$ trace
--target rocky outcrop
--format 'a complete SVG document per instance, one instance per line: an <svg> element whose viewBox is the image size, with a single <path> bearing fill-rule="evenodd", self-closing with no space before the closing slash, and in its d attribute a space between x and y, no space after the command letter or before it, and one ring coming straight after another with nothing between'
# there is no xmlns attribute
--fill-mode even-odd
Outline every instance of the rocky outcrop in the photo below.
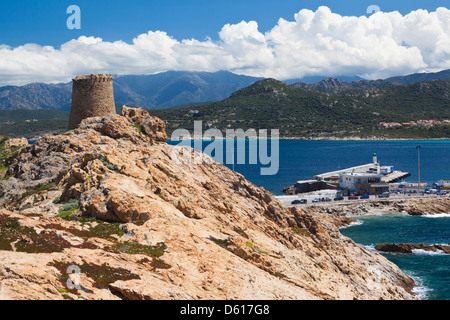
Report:
<svg viewBox="0 0 450 320"><path fill-rule="evenodd" d="M363 248L341 234L333 222L299 209L289 210L269 192L250 183L241 175L219 164L200 152L185 147L181 150L190 162L177 163L172 157L181 149L162 142L165 136L160 120L148 118L143 110L124 109L123 114L85 119L77 129L64 134L46 137L18 151L8 161L8 179L0 182L0 199L4 208L0 213L0 268L1 296L13 299L241 299L415 299L412 289L415 283L396 266L380 255ZM80 271L82 289L71 289L66 286L71 266ZM197 165L192 159L204 159Z"/></svg>
<svg viewBox="0 0 450 320"><path fill-rule="evenodd" d="M4 147L6 148L10 148L14 146L16 147L20 147L28 145L28 140L25 138L12 138L14 139L9 139L4 142Z"/></svg>
<svg viewBox="0 0 450 320"><path fill-rule="evenodd" d="M450 254L450 245L437 245L415 244L407 243L405 244L380 244L375 246L376 250L384 252L395 252L409 254L413 254L415 250L421 250L435 252L441 252L446 254Z"/></svg>
<svg viewBox="0 0 450 320"><path fill-rule="evenodd" d="M442 198L420 199L413 199L397 202L395 203L395 207L401 212L406 212L411 215L426 215L442 213L450 213L450 197L440 197Z"/></svg>
<svg viewBox="0 0 450 320"><path fill-rule="evenodd" d="M352 203L346 203L336 202L317 204L310 206L303 206L311 213L325 213L339 217L364 215L373 214L394 214L403 213L411 215L430 215L450 212L450 197L446 196L444 197L432 197L395 199L383 200L374 200L360 201Z"/></svg>

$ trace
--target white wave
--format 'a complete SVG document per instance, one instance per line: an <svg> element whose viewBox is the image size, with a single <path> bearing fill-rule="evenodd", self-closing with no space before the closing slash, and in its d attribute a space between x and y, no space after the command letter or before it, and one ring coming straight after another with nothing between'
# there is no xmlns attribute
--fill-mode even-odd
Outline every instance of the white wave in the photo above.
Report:
<svg viewBox="0 0 450 320"><path fill-rule="evenodd" d="M429 218L450 218L450 213L439 213L441 214L435 214L423 215L420 217Z"/></svg>
<svg viewBox="0 0 450 320"><path fill-rule="evenodd" d="M417 286L412 289L412 292L416 294L420 299L424 300L428 299L429 293L433 291L433 289L431 288L426 287L422 278L409 271L405 271L406 274L412 278L417 285Z"/></svg>
<svg viewBox="0 0 450 320"><path fill-rule="evenodd" d="M354 222L353 222L348 225L340 227L339 229L344 229L354 226L362 225L365 222L358 220Z"/></svg>
<svg viewBox="0 0 450 320"><path fill-rule="evenodd" d="M441 250L437 250L436 252L432 251L429 251L421 249L415 249L411 251L416 255L424 255L437 256L446 255L446 253Z"/></svg>
<svg viewBox="0 0 450 320"><path fill-rule="evenodd" d="M368 250L372 252L377 252L376 248L375 250L375 245L373 244L369 244L371 245L364 245L364 247Z"/></svg>

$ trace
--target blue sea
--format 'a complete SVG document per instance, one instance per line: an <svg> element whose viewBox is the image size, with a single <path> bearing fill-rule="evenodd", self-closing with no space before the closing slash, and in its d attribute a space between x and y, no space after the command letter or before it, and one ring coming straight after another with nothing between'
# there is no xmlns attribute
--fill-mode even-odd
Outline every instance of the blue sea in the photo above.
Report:
<svg viewBox="0 0 450 320"><path fill-rule="evenodd" d="M249 164L248 157L246 164L224 164L242 174L250 181L277 195L282 195L281 189L292 185L297 181L311 178L317 174L370 163L375 152L381 164L393 166L398 170L412 173L405 182L418 182L418 151L416 147L420 145L421 182L432 184L441 179L450 179L450 140L411 141L323 141L279 140L279 169L276 175L261 176L261 168L269 165ZM392 216L371 216L357 217L361 223L341 230L343 234L350 237L356 242L371 248L377 243L409 243L446 244L450 243L450 215L443 215L434 218L426 217L414 217L400 214ZM382 254L388 259L396 264L406 273L414 278L419 285L417 292L423 299L450 300L450 255L421 253L413 255L395 254ZM235 147L223 147L224 154L237 154L244 151L248 153L250 139L240 146L235 140ZM211 143L203 141L201 144L203 149ZM268 149L270 154L272 141L268 140Z"/></svg>
<svg viewBox="0 0 450 320"><path fill-rule="evenodd" d="M341 229L341 233L349 237L359 244L364 244L368 249L372 249L376 244L385 243L422 243L431 245L436 244L448 244L450 240L450 214L442 214L435 216L411 216L406 215L382 216L365 216L356 218L360 223L356 225ZM391 253L393 254L381 253L388 259L400 267L403 271L414 279L418 286L415 290L418 295L423 299L436 300L450 300L450 255L437 252L437 253L423 251L419 251L414 254L409 254Z"/></svg>

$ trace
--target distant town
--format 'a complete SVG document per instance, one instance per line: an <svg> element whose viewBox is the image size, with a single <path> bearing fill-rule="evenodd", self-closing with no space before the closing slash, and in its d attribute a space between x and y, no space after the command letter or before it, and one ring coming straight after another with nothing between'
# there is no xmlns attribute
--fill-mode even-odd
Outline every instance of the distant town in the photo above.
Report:
<svg viewBox="0 0 450 320"><path fill-rule="evenodd" d="M380 122L378 126L378 128L386 128L405 127L432 127L436 125L446 124L450 123L450 120L445 120L441 121L437 120L419 120L417 121L413 121L401 123L393 122Z"/></svg>

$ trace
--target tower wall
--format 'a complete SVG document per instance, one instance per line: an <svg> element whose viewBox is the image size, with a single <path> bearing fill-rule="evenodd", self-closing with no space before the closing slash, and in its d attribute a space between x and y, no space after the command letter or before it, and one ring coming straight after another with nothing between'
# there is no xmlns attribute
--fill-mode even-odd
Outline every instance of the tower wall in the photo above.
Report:
<svg viewBox="0 0 450 320"><path fill-rule="evenodd" d="M113 89L113 79L112 75L106 74L94 74L90 75L77 76L73 81L73 86L71 108L69 122L69 130L77 128L83 119L91 117L103 116L116 113Z"/></svg>

